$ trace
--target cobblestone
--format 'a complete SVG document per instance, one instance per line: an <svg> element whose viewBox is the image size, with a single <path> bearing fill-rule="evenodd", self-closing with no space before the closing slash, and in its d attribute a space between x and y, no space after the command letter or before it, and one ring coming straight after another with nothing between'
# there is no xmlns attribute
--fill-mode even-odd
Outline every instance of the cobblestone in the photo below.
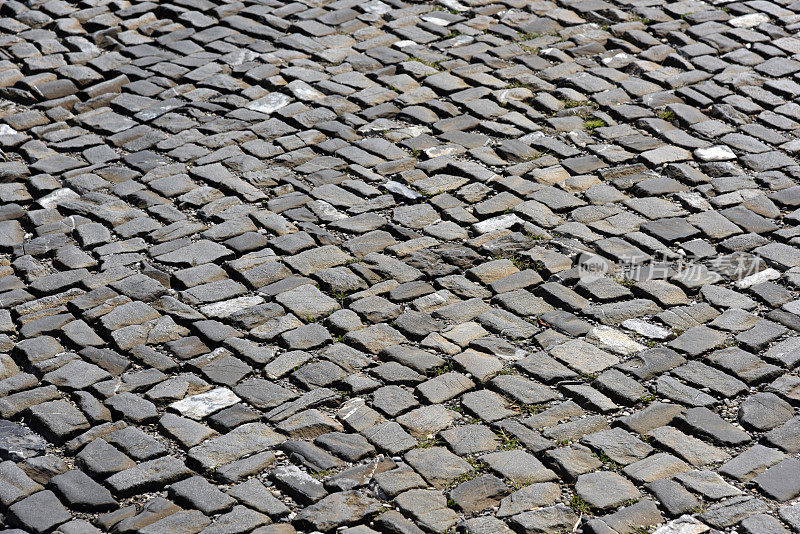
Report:
<svg viewBox="0 0 800 534"><path fill-rule="evenodd" d="M185 0L64 3L0 0L0 463L0 530L11 532L270 532L545 532L622 533L727 530L751 533L797 531L800 381L800 236L800 164L800 7L797 2L567 2L425 1L317 2Z"/></svg>

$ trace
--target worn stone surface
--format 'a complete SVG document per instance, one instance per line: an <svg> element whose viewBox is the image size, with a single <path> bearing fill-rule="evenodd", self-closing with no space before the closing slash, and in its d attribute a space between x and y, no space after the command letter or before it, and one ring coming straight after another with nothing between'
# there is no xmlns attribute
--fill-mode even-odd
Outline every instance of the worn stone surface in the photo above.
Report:
<svg viewBox="0 0 800 534"><path fill-rule="evenodd" d="M366 516L381 510L380 502L357 491L346 491L330 495L313 505L306 507L297 518L298 524L307 525L320 531L329 531L341 525L350 525L358 522Z"/></svg>
<svg viewBox="0 0 800 534"><path fill-rule="evenodd" d="M580 475L576 480L575 487L576 494L594 508L603 509L614 508L632 499L640 498L640 493L632 483L624 477L612 472L597 471Z"/></svg>
<svg viewBox="0 0 800 534"><path fill-rule="evenodd" d="M27 532L394 532L637 532L670 518L666 533L703 527L751 532L800 529L792 503L798 497L796 456L800 451L800 233L800 47L798 2L499 2L492 0L325 2L186 0L103 2L0 1L0 495L3 528Z"/></svg>

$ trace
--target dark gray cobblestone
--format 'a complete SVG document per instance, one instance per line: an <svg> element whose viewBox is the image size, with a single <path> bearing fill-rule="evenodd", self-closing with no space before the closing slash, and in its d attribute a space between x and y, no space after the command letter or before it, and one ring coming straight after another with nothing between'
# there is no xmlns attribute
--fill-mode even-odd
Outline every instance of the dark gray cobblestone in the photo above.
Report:
<svg viewBox="0 0 800 534"><path fill-rule="evenodd" d="M705 1L542 0L335 1L219 0L114 1L0 0L0 533L189 533L400 532L678 534L727 531L751 534L800 532L800 105L800 3L795 0Z"/></svg>

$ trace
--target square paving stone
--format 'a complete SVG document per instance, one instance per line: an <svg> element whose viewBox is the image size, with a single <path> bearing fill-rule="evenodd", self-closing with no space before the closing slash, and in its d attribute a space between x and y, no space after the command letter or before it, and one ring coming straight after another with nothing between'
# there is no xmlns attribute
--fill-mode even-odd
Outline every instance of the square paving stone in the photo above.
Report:
<svg viewBox="0 0 800 534"><path fill-rule="evenodd" d="M8 510L12 522L22 527L38 534L48 532L57 526L71 519L71 515L52 491L46 490L34 494L10 506Z"/></svg>
<svg viewBox="0 0 800 534"><path fill-rule="evenodd" d="M797 497L800 493L800 461L793 458L788 458L767 469L752 480L765 495L780 502L788 501Z"/></svg>
<svg viewBox="0 0 800 534"><path fill-rule="evenodd" d="M524 484L547 482L556 479L556 474L552 471L548 469L534 456L522 450L517 449L515 450L501 451L484 455L480 457L481 461L487 463L492 470L502 476L518 484Z"/></svg>
<svg viewBox="0 0 800 534"><path fill-rule="evenodd" d="M472 466L465 461L444 448L435 446L428 448L417 448L406 453L405 460L433 486L439 488L444 488L460 476L472 470Z"/></svg>
<svg viewBox="0 0 800 534"><path fill-rule="evenodd" d="M48 440L60 443L72 438L80 432L89 428L90 424L82 413L69 402L61 400L57 400L38 404L29 409L32 425Z"/></svg>
<svg viewBox="0 0 800 534"><path fill-rule="evenodd" d="M79 470L71 470L52 478L49 483L56 490L72 509L93 512L113 510L119 505L109 491Z"/></svg>
<svg viewBox="0 0 800 534"><path fill-rule="evenodd" d="M440 435L448 444L455 453L460 456L488 451L495 449L499 443L499 438L486 426L479 424L468 424L442 431Z"/></svg>
<svg viewBox="0 0 800 534"><path fill-rule="evenodd" d="M642 441L633 435L619 428L614 429L587 435L581 438L581 442L597 450L599 450L611 460L622 465L627 465L647 457L653 450L652 446Z"/></svg>
<svg viewBox="0 0 800 534"><path fill-rule="evenodd" d="M627 466L623 469L623 473L637 483L649 483L659 479L668 478L680 473L691 470L690 466L681 460L667 453L658 453Z"/></svg>
<svg viewBox="0 0 800 534"><path fill-rule="evenodd" d="M575 484L575 490L576 494L594 508L603 510L616 507L632 499L637 499L642 495L631 482L617 473L604 471L595 471L597 472L583 474L578 477Z"/></svg>
<svg viewBox="0 0 800 534"><path fill-rule="evenodd" d="M333 299L327 296L314 286L306 284L279 294L275 297L278 302L288 308L299 317L305 320L313 320L325 314L331 313L339 308L338 303Z"/></svg>

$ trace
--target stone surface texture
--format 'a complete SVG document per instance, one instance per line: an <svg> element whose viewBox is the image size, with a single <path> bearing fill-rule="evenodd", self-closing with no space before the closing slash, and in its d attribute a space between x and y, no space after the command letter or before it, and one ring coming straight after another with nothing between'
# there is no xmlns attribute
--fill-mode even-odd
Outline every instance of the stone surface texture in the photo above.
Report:
<svg viewBox="0 0 800 534"><path fill-rule="evenodd" d="M549 0L82 0L0 0L0 532L53 533L494 533L670 534L800 532L800 1L794 0Z"/></svg>

